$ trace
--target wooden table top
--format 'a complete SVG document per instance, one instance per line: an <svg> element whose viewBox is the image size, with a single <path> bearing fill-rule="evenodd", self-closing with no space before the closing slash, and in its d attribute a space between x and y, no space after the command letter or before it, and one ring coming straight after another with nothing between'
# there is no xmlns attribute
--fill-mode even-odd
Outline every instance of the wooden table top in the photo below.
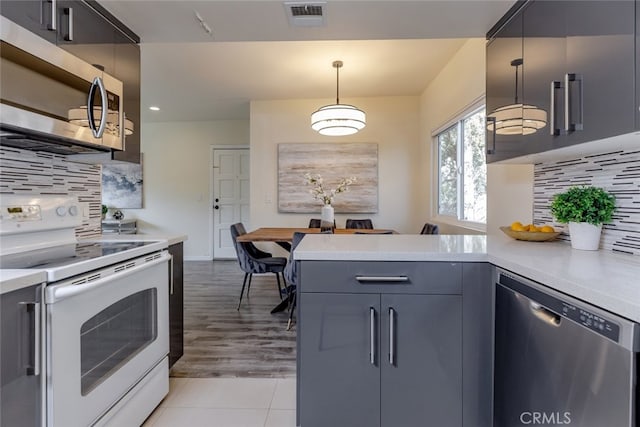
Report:
<svg viewBox="0 0 640 427"><path fill-rule="evenodd" d="M320 228L289 228L263 227L265 228L260 228L238 237L237 241L242 242L292 242L294 232L311 233L316 234L320 233ZM377 234L390 231L395 234L396 232L392 230L382 229L344 229L336 228L333 234L352 234L356 233Z"/></svg>

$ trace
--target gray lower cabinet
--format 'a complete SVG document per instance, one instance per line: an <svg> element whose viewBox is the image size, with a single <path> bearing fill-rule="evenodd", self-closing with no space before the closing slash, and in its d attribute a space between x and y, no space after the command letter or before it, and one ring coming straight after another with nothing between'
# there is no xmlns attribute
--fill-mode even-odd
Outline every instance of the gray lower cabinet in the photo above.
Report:
<svg viewBox="0 0 640 427"><path fill-rule="evenodd" d="M382 343L380 363L381 369L381 426L409 427L428 424L436 426L462 426L462 295L382 295L381 315L382 319L380 333Z"/></svg>
<svg viewBox="0 0 640 427"><path fill-rule="evenodd" d="M172 367L182 356L184 352L184 296L183 273L183 243L179 242L169 246L169 252L172 256L170 284L169 295L169 331L170 335L169 340L170 349L169 358L169 366Z"/></svg>
<svg viewBox="0 0 640 427"><path fill-rule="evenodd" d="M300 338L300 359L299 372L301 383L299 411L301 416L301 425L305 427L320 426L380 426L380 380L378 339L374 337L374 363L370 359L370 329L370 306L379 313L380 299L379 294L327 294L301 293L299 303L298 334ZM374 327L379 330L379 314Z"/></svg>
<svg viewBox="0 0 640 427"><path fill-rule="evenodd" d="M463 330L462 264L441 262L342 262L302 261L301 266L301 282L299 290L298 328L298 423L303 427L326 426L385 426L394 427L432 425L443 427L463 427L463 362L462 358ZM475 419L469 425L480 426Z"/></svg>

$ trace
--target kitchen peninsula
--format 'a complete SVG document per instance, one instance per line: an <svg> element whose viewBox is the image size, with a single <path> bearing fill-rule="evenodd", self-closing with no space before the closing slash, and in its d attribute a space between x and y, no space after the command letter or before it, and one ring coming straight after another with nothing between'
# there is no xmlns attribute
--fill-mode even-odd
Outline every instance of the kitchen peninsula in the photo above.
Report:
<svg viewBox="0 0 640 427"><path fill-rule="evenodd" d="M404 425L403 420L429 419L440 425L484 426L492 423L493 345L495 291L499 268L523 277L636 322L640 322L640 288L637 281L640 265L639 258L605 251L578 251L561 242L536 243L515 241L502 236L431 235L376 235L372 236L310 235L305 237L294 253L294 258L301 263L301 283L299 288L298 335L298 422L304 426L345 424L367 415L366 425Z"/></svg>

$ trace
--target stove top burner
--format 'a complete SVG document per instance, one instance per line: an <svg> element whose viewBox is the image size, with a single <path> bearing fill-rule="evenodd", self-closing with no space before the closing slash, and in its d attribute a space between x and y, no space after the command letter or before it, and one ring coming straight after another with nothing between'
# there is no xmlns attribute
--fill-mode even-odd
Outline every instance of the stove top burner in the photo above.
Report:
<svg viewBox="0 0 640 427"><path fill-rule="evenodd" d="M110 242L84 242L80 243L56 246L48 248L29 251L11 254L0 257L0 268L5 269L51 269L58 268L84 261L91 260L156 243L152 241L112 241Z"/></svg>

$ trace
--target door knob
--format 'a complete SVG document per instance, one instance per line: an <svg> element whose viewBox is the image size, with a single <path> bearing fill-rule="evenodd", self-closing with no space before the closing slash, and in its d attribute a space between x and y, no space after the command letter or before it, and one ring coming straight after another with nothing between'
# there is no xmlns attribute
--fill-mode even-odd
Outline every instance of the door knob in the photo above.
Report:
<svg viewBox="0 0 640 427"><path fill-rule="evenodd" d="M216 198L215 201L216 203L219 202L219 198Z"/></svg>
<svg viewBox="0 0 640 427"><path fill-rule="evenodd" d="M216 205L215 204L214 209L218 210L216 209L219 209L219 207L220 206Z"/></svg>

